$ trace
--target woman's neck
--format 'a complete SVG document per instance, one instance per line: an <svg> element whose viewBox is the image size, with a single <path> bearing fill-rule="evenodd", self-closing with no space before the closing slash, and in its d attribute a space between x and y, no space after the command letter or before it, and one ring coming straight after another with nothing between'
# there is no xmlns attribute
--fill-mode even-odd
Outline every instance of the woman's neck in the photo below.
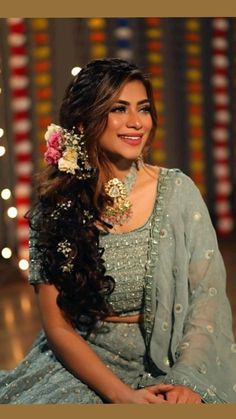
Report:
<svg viewBox="0 0 236 419"><path fill-rule="evenodd" d="M121 180L125 178L131 168L133 161L129 160L121 160L123 161L115 162L116 163L112 162L109 163L109 167L114 178L115 177L116 177Z"/></svg>

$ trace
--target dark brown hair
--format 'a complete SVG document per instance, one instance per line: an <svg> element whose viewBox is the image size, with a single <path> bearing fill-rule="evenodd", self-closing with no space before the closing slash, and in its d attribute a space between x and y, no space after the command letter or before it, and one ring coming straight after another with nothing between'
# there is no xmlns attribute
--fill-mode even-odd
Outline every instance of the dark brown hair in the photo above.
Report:
<svg viewBox="0 0 236 419"><path fill-rule="evenodd" d="M143 155L147 153L155 133L157 118L151 84L147 76L142 73L135 65L116 58L90 61L80 72L69 85L65 92L60 111L60 125L69 130L76 126L76 130L83 126L85 135L84 139L91 164L96 170L96 175L90 179L80 180L74 175L61 172L55 167L49 166L38 177L38 184L37 188L38 200L30 216L31 229L36 231L38 237L37 244L38 250L43 256L42 276L46 276L50 283L54 284L59 291L57 303L74 325L83 324L91 331L98 319L102 319L109 314L109 308L106 302L106 296L110 294L114 288L114 280L106 274L104 263L102 257L104 250L99 245L99 232L94 223L100 219L100 213L106 202L102 187L104 182L110 175L106 156L100 147L98 140L106 127L108 114L125 83L134 80L140 80L146 88L153 125ZM67 239L72 248L73 268L72 272L62 272L61 267L64 262L64 256L57 251L58 243ZM51 217L56 208L61 208L59 218ZM66 210L61 204L69 201L72 203Z"/></svg>

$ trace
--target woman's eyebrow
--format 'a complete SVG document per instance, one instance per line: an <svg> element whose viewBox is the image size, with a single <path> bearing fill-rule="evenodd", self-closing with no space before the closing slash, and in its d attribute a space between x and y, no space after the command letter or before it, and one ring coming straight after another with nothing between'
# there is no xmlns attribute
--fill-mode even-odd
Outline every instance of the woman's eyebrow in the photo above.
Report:
<svg viewBox="0 0 236 419"><path fill-rule="evenodd" d="M127 105L131 104L130 103L130 102L123 100L117 100L116 103ZM149 100L148 99L144 99L142 100L137 102L138 105L145 103L149 103Z"/></svg>

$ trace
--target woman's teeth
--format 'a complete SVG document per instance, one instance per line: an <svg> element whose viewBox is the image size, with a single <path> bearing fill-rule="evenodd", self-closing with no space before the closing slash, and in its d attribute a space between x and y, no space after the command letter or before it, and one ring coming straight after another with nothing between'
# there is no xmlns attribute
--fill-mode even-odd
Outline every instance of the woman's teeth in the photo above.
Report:
<svg viewBox="0 0 236 419"><path fill-rule="evenodd" d="M139 136L126 136L120 135L121 138L131 140L141 140L141 137Z"/></svg>

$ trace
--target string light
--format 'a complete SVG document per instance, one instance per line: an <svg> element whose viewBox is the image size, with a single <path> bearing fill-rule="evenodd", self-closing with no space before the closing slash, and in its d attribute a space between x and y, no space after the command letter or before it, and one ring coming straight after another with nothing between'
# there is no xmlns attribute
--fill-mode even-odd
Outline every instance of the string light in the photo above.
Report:
<svg viewBox="0 0 236 419"><path fill-rule="evenodd" d="M203 88L202 61L202 50L201 19L195 18L186 18L184 26L185 61L184 80L185 97L186 105L186 120L185 124L186 128L186 133L188 140L189 166L191 176L204 196L206 193L205 164L205 149L204 138L205 134L204 125L204 111Z"/></svg>
<svg viewBox="0 0 236 419"><path fill-rule="evenodd" d="M20 260L18 265L21 270L27 270L29 268L29 264L27 260L26 259L22 259Z"/></svg>
<svg viewBox="0 0 236 419"><path fill-rule="evenodd" d="M225 235L231 233L234 227L234 220L231 201L232 187L232 175L230 167L230 157L231 151L229 142L230 138L231 109L230 102L230 84L229 86L230 77L229 58L231 49L229 39L230 34L229 29L229 20L225 18L214 18L212 21L213 32L212 33L212 47L211 51L212 73L211 77L213 114L212 140L213 146L212 154L213 158L213 168L215 184L215 200L214 204L216 217L216 226L218 234Z"/></svg>
<svg viewBox="0 0 236 419"><path fill-rule="evenodd" d="M0 129L0 138L3 137L4 133L4 131L1 127Z"/></svg>
<svg viewBox="0 0 236 419"><path fill-rule="evenodd" d="M164 42L163 19L153 17L145 19L145 32L147 56L146 58L147 62L147 72L151 75L151 79L153 87L154 97L156 107L158 115L158 127L155 139L154 138L151 158L153 163L158 162L158 164L165 165L167 160L166 147L166 112L164 96L165 98L165 86L164 67L165 69L164 60Z"/></svg>
<svg viewBox="0 0 236 419"><path fill-rule="evenodd" d="M89 31L89 35L88 33L90 44L90 57L95 59L100 58L107 56L106 34L105 32L106 24L106 20L103 18L91 18L87 20L87 24Z"/></svg>
<svg viewBox="0 0 236 419"><path fill-rule="evenodd" d="M12 256L12 252L10 248L6 247L2 249L1 254L4 259L8 259Z"/></svg>
<svg viewBox="0 0 236 419"><path fill-rule="evenodd" d="M30 88L30 80L34 88L36 84L34 77L34 72L30 74L31 66L33 71L35 52L32 46L34 41L28 38L32 32L29 26L31 20L22 18L17 19L9 18L6 20L8 28L8 35L7 39L9 47L8 61L9 63L9 84L11 100L12 138L12 143L14 144L15 182L14 195L16 208L12 209L9 208L7 213L10 218L15 218L17 215L17 221L15 226L17 243L17 251L19 258L25 258L25 255L28 250L28 231L26 231L27 221L24 217L24 213L30 208L30 194L22 196L20 190L27 185L31 185L31 179L33 167L32 162L32 147L33 147L31 135L32 123L31 119L33 103L32 100L32 92ZM38 106L39 102L36 98L34 106ZM45 75L41 68L41 76ZM23 238L22 230L25 234Z"/></svg>
<svg viewBox="0 0 236 419"><path fill-rule="evenodd" d="M6 150L4 146L0 146L0 157L1 157L5 154Z"/></svg>
<svg viewBox="0 0 236 419"><path fill-rule="evenodd" d="M80 70L81 72L81 67L75 66L77 67L72 68L71 72L72 76L77 76L75 75L79 74Z"/></svg>
<svg viewBox="0 0 236 419"><path fill-rule="evenodd" d="M10 207L7 211L8 216L11 218L16 218L17 214L18 213L17 208L13 207Z"/></svg>
<svg viewBox="0 0 236 419"><path fill-rule="evenodd" d="M7 200L11 197L11 191L8 189L6 188L1 191L1 195L2 199Z"/></svg>

